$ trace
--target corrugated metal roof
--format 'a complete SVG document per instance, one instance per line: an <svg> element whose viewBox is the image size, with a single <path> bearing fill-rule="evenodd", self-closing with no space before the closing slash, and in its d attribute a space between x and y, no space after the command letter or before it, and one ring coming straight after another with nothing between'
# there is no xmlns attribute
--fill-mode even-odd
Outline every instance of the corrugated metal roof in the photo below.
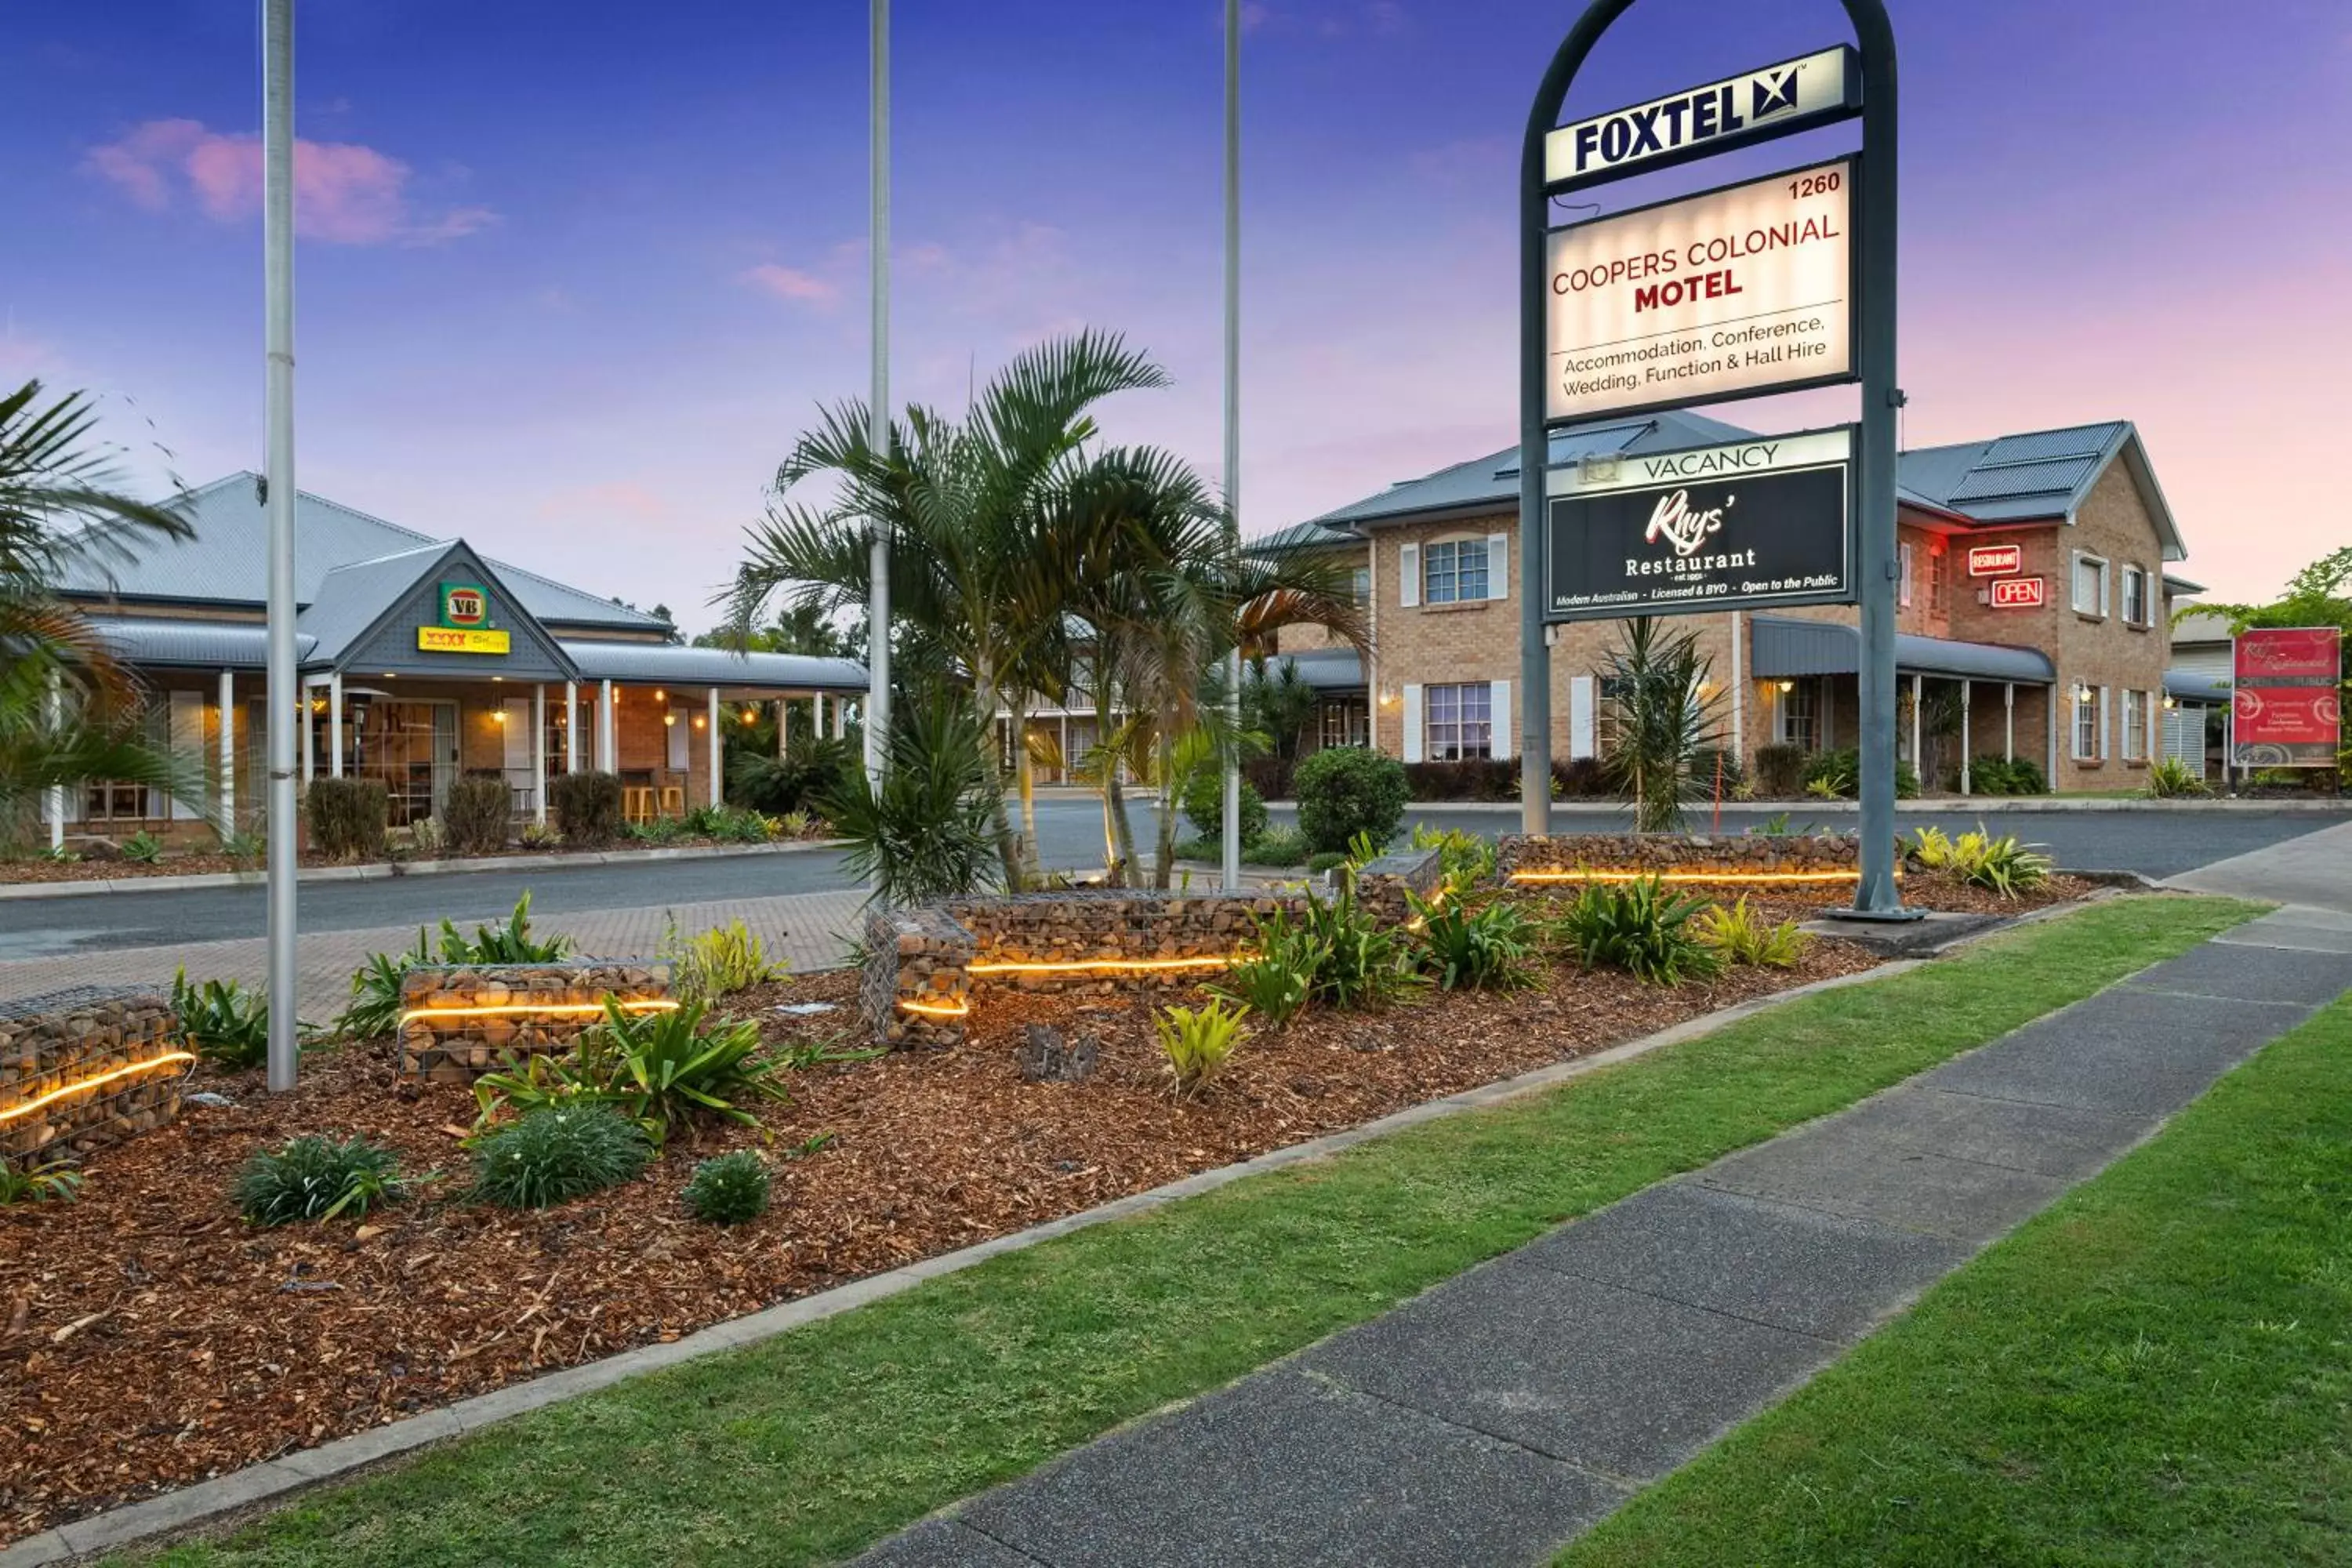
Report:
<svg viewBox="0 0 2352 1568"><path fill-rule="evenodd" d="M1981 459L1985 463L2002 464L2069 457L2095 458L2105 454L2129 426L2124 421L2110 421L2088 425L2004 436L1992 442Z"/></svg>
<svg viewBox="0 0 2352 1568"><path fill-rule="evenodd" d="M2165 694L2176 700L2226 705L2232 701L2233 683L2231 678L2176 668L2167 670L2164 679Z"/></svg>
<svg viewBox="0 0 2352 1568"><path fill-rule="evenodd" d="M315 597L298 617L298 627L316 639L318 658L339 661L353 640L367 633L417 581L457 547L436 543L336 568L323 575Z"/></svg>
<svg viewBox="0 0 2352 1568"><path fill-rule="evenodd" d="M1860 630L1853 625L1757 615L1753 619L1753 674L1762 679L1857 672L1860 659ZM1895 641L1896 667L1905 673L2042 684L2054 681L2054 668L2046 656L2032 649L1898 633Z"/></svg>
<svg viewBox="0 0 2352 1568"><path fill-rule="evenodd" d="M180 500L195 533L190 540L143 549L134 562L107 563L110 571L87 562L69 570L59 586L68 593L139 599L226 602L257 605L265 602L268 521L256 474L240 472L187 492ZM301 490L297 500L296 595L299 604L313 602L328 572L443 541ZM490 561L529 612L544 622L637 630L666 629L667 622L502 562Z"/></svg>
<svg viewBox="0 0 2352 1568"><path fill-rule="evenodd" d="M132 617L92 617L110 652L121 661L140 668L194 668L212 670L267 668L267 628L263 624ZM310 656L316 639L298 633L296 639L297 662Z"/></svg>
<svg viewBox="0 0 2352 1568"><path fill-rule="evenodd" d="M864 693L867 689L868 675L863 663L846 658L758 652L740 654L725 649L646 643L564 638L559 645L579 668L583 679L730 689Z"/></svg>
<svg viewBox="0 0 2352 1568"><path fill-rule="evenodd" d="M1948 495L1949 504L1964 508L1971 501L2011 499L2024 496L2048 494L2071 498L2102 466L2095 455L2002 465L1979 465Z"/></svg>

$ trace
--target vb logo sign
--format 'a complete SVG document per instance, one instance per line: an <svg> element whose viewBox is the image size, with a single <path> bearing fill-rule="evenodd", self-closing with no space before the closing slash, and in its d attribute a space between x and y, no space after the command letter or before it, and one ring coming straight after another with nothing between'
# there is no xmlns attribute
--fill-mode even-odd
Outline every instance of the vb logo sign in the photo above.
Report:
<svg viewBox="0 0 2352 1568"><path fill-rule="evenodd" d="M486 593L479 585L445 583L441 586L441 623L447 627L472 628L486 626L488 618L488 601Z"/></svg>

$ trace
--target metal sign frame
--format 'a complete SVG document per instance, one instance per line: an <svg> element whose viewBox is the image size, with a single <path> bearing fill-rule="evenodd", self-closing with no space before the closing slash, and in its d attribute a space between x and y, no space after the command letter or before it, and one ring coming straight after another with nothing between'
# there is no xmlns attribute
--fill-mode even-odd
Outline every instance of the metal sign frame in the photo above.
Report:
<svg viewBox="0 0 2352 1568"><path fill-rule="evenodd" d="M1688 143L1633 163L1566 176L1549 184L1555 195L1623 178L1663 171L1691 162L1750 146L1788 134L1835 123L1860 114L1862 107L1861 76L1853 46L1842 44L1779 60L1670 95L1620 106L1553 128L1564 133L1588 122L1607 122L1676 96L1695 94L1770 71L1794 67L1832 51L1841 55L1842 89L1840 104L1813 113L1795 113L1696 143Z"/></svg>
<svg viewBox="0 0 2352 1568"><path fill-rule="evenodd" d="M1863 387L1854 494L1860 531L1860 873L1852 916L1877 921L1917 918L1902 905L1895 875L1896 547L1895 476L1896 414L1904 400L1896 378L1898 97L1895 34L1883 0L1842 0L1860 54L1862 142L1856 185L1860 323L1853 357ZM1531 105L1522 139L1518 208L1520 262L1520 432L1519 580L1523 585L1544 583L1543 544L1548 437L1548 255L1551 199L1559 192L1605 183L1600 175L1553 184L1548 181L1546 148L1575 79L1601 37L1634 0L1591 0L1553 54ZM1550 653L1537 593L1520 594L1522 819L1524 831L1540 835L1549 829L1551 742ZM1654 160L1605 176L1620 179L1666 166ZM1774 121L1772 136L1808 125ZM1729 149L1709 142L1695 157Z"/></svg>

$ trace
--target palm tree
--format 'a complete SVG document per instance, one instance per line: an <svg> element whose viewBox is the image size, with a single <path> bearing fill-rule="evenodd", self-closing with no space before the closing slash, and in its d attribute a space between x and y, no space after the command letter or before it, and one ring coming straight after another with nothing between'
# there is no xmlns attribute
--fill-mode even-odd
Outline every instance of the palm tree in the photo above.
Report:
<svg viewBox="0 0 2352 1568"><path fill-rule="evenodd" d="M76 391L45 401L40 382L31 381L0 399L0 819L12 820L43 790L102 777L148 784L187 797L201 790L196 768L147 742L140 724L141 689L132 673L112 658L99 628L57 595L57 584L78 565L104 575L110 565L130 559L134 542L187 538L192 530L175 509L126 497L110 454L93 441L97 416L87 395Z"/></svg>
<svg viewBox="0 0 2352 1568"><path fill-rule="evenodd" d="M1658 617L1642 616L1624 622L1622 647L1609 651L1604 687L1616 704L1621 722L1606 763L1620 784L1633 795L1637 832L1675 832L1685 827L1682 805L1697 792L1691 766L1695 753L1721 743L1706 691L1711 661L1699 651L1696 632L1667 633Z"/></svg>

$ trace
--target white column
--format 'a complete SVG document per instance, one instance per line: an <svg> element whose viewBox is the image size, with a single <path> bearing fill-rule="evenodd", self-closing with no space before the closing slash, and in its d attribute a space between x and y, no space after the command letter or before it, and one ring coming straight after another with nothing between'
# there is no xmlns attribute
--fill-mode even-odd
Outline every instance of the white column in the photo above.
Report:
<svg viewBox="0 0 2352 1568"><path fill-rule="evenodd" d="M535 822L544 827L549 818L547 794L548 773L546 750L547 695L545 685L534 684L533 701L532 776L533 815Z"/></svg>
<svg viewBox="0 0 2352 1568"><path fill-rule="evenodd" d="M1734 610L1730 615L1731 675L1730 680L1732 753L1744 768L1746 763L1744 738L1745 681L1743 671L1742 614Z"/></svg>
<svg viewBox="0 0 2352 1568"><path fill-rule="evenodd" d="M1971 695L1973 680L1963 679L1960 686L1962 732L1960 750L1960 793L1964 797L1972 794L1970 776L1972 759Z"/></svg>
<svg viewBox="0 0 2352 1568"><path fill-rule="evenodd" d="M342 680L341 671L331 674L329 684L330 777L342 778L344 749L343 741L344 722Z"/></svg>
<svg viewBox="0 0 2352 1568"><path fill-rule="evenodd" d="M1060 718L1061 783L1068 784L1076 762L1070 753L1069 715L1066 709ZM1097 713L1098 731L1100 727L1100 717Z"/></svg>
<svg viewBox="0 0 2352 1568"><path fill-rule="evenodd" d="M834 737L837 740L845 739L848 716L848 702L845 700L837 700L834 706Z"/></svg>
<svg viewBox="0 0 2352 1568"><path fill-rule="evenodd" d="M2015 682L2006 682L2004 688L2004 763L2013 763L2015 740L2014 702Z"/></svg>
<svg viewBox="0 0 2352 1568"><path fill-rule="evenodd" d="M44 811L48 828L49 846L52 851L61 851L64 844L66 801L64 786L51 785L45 793ZM47 724L52 732L59 729L63 721L62 682L60 673L52 668L48 675L45 705Z"/></svg>
<svg viewBox="0 0 2352 1568"><path fill-rule="evenodd" d="M614 682L608 679L601 681L597 710L597 766L600 771L616 773L617 733Z"/></svg>
<svg viewBox="0 0 2352 1568"><path fill-rule="evenodd" d="M717 806L723 803L721 772L722 743L721 733L721 713L719 689L711 688L708 694L708 731L709 798L710 805Z"/></svg>
<svg viewBox="0 0 2352 1568"><path fill-rule="evenodd" d="M315 764L311 699L312 684L305 680L299 687L299 739L302 784L306 790L315 776Z"/></svg>
<svg viewBox="0 0 2352 1568"><path fill-rule="evenodd" d="M780 760L788 756L788 736L789 705L788 699L779 698L772 702L777 726L777 755Z"/></svg>
<svg viewBox="0 0 2352 1568"><path fill-rule="evenodd" d="M580 746L578 740L579 715L578 700L579 688L577 680L567 680L565 684L565 749L564 770L568 774L581 773Z"/></svg>
<svg viewBox="0 0 2352 1568"><path fill-rule="evenodd" d="M821 741L824 736L824 711L825 700L823 693L817 693L813 696L813 736Z"/></svg>
<svg viewBox="0 0 2352 1568"><path fill-rule="evenodd" d="M224 668L219 675L218 706L219 715L218 764L220 778L220 832L224 838L236 831L235 797L235 681L232 669Z"/></svg>
<svg viewBox="0 0 2352 1568"><path fill-rule="evenodd" d="M1921 786L1923 795L1928 784L1924 775L1924 757L1921 750L1923 677L1916 672L1912 678L1913 716L1911 729L1911 758L1916 772L1922 773Z"/></svg>

